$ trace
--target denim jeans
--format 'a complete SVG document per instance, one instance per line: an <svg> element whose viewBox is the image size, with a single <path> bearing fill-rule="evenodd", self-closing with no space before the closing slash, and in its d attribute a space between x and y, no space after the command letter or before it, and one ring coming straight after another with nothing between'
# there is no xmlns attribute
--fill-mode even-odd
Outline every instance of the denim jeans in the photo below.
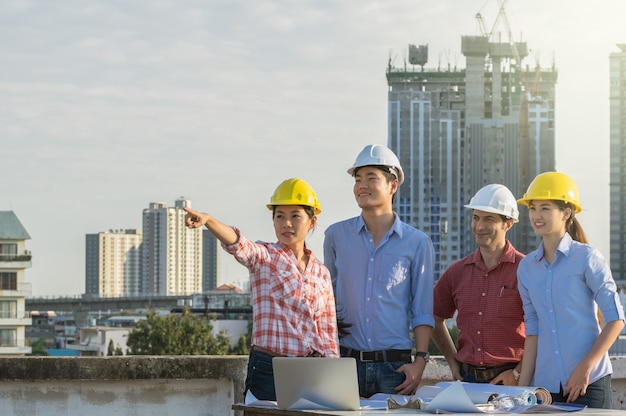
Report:
<svg viewBox="0 0 626 416"><path fill-rule="evenodd" d="M276 397L273 372L272 360L272 356L258 351L252 350L250 352L245 383L244 397L248 390L258 399L275 401Z"/></svg>
<svg viewBox="0 0 626 416"><path fill-rule="evenodd" d="M396 372L396 370L407 362L364 362L357 360L357 367L359 390L360 396L367 398L376 393L398 394L394 388L403 383L406 375L402 372Z"/></svg>
<svg viewBox="0 0 626 416"><path fill-rule="evenodd" d="M610 374L599 379L592 384L588 385L586 394L583 396L579 396L577 400L573 403L586 405L590 408L599 408L610 409L612 406L611 383L611 376ZM563 396L563 389L561 386L561 391L558 393L551 393L553 402L566 402L567 397Z"/></svg>

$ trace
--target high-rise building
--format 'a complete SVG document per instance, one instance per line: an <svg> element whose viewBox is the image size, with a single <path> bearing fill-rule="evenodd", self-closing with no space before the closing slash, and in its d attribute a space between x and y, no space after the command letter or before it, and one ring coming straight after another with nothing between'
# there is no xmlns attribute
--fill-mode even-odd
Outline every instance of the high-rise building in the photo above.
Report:
<svg viewBox="0 0 626 416"><path fill-rule="evenodd" d="M86 294L103 297L116 297L131 296L140 294L141 268L141 251L142 235L140 230L128 229L124 230L115 230L86 235Z"/></svg>
<svg viewBox="0 0 626 416"><path fill-rule="evenodd" d="M30 346L25 345L25 327L32 324L32 319L25 309L25 297L31 294L31 285L25 282L25 270L31 267L32 261L31 253L25 248L25 241L31 238L13 211L0 211L0 356L10 356L30 354L32 350Z"/></svg>
<svg viewBox="0 0 626 416"><path fill-rule="evenodd" d="M207 229L203 227L202 236L203 268L203 282L202 286L204 292L215 289L220 286L218 275L220 268L220 264L221 260L220 256L221 250L220 244L216 237Z"/></svg>
<svg viewBox="0 0 626 416"><path fill-rule="evenodd" d="M624 207L626 203L626 44L618 44L619 51L610 54L610 152L610 265L614 278L621 281L626 280L626 211Z"/></svg>
<svg viewBox="0 0 626 416"><path fill-rule="evenodd" d="M523 67L521 62L527 54L526 42L493 42L486 36L463 36L461 40L462 52L466 58L466 69L451 67L431 69L425 68L428 60L428 45L409 46L409 62L397 67L390 61L387 69L388 93L388 145L396 152L405 171L406 181L400 188L394 206L402 220L426 232L432 239L436 254L436 278L454 261L476 249L470 229L471 213L463 207L477 190L489 183L505 184L516 196L522 196L528 185L537 174L555 169L554 104L557 73L554 67L547 69ZM507 235L519 251L528 252L535 249L538 241L527 222L521 221Z"/></svg>
<svg viewBox="0 0 626 416"><path fill-rule="evenodd" d="M141 293L172 296L173 295L187 295L202 292L202 229L189 229L184 225L185 212L183 208L191 206L191 202L182 198L175 201L175 207L167 207L165 203L156 202L150 203L149 208L143 210L143 236Z"/></svg>

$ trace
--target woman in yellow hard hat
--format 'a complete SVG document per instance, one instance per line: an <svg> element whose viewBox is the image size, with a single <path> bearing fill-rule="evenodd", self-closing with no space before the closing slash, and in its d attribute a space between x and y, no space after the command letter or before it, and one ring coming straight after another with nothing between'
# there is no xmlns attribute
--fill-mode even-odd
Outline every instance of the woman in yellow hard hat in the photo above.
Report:
<svg viewBox="0 0 626 416"><path fill-rule="evenodd" d="M278 356L313 356L338 357L338 339L335 304L330 275L327 269L304 244L309 231L315 227L321 208L314 190L302 179L292 178L284 181L277 187L266 207L272 211L274 228L278 243L253 242L241 234L238 228L225 225L209 214L185 208L186 214L185 222L188 228L206 227L222 244L223 248L250 271L250 288L253 313L252 347L249 358L245 389L261 400L276 400L273 376L272 358Z"/></svg>
<svg viewBox="0 0 626 416"><path fill-rule="evenodd" d="M535 233L543 238L540 246L521 261L518 270L518 288L524 305L526 337L520 385L534 385L547 388L552 394L553 401L575 403L597 408L610 408L612 404L611 395L611 379L612 369L608 351L624 326L624 313L609 266L598 250L588 245L585 234L575 215L582 211L578 188L570 176L557 172L547 172L539 175L531 182L526 193L518 202L529 208L529 218ZM598 310L606 323L603 327Z"/></svg>

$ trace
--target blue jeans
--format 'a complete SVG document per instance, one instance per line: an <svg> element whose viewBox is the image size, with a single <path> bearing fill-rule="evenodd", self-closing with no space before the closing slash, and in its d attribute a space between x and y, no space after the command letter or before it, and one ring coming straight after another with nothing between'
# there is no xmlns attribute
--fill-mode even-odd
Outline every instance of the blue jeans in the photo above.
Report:
<svg viewBox="0 0 626 416"><path fill-rule="evenodd" d="M609 374L588 385L586 394L583 396L579 396L577 400L573 403L586 405L590 408L599 408L610 409L612 406L611 383L611 375ZM561 387L560 393L551 393L553 402L566 402L566 398L563 394L563 388Z"/></svg>
<svg viewBox="0 0 626 416"><path fill-rule="evenodd" d="M275 401L276 397L273 372L272 360L272 356L258 351L252 350L250 352L245 383L244 398L247 391L251 391L254 396L258 399Z"/></svg>
<svg viewBox="0 0 626 416"><path fill-rule="evenodd" d="M376 393L398 394L394 388L403 383L406 375L402 372L396 372L396 370L407 362L363 362L357 359L357 367L359 390L360 396L367 398Z"/></svg>

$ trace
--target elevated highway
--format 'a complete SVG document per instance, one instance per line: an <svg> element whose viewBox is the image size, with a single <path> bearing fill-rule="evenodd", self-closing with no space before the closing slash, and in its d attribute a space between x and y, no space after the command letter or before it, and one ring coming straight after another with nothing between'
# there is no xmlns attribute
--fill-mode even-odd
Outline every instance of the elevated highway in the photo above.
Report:
<svg viewBox="0 0 626 416"><path fill-rule="evenodd" d="M95 311L115 311L144 309L148 310L157 309L165 309L169 310L178 307L186 306L191 306L193 301L193 296L139 296L107 298L87 297L83 296L50 298L44 297L25 298L25 307L27 311L45 311L66 312L71 313L77 311L82 311L86 312Z"/></svg>
<svg viewBox="0 0 626 416"><path fill-rule="evenodd" d="M88 296L60 297L55 298L41 297L25 298L25 311L30 312L36 312L53 311L58 314L65 314L72 315L78 327L86 326L87 319L90 314L106 314L124 311L143 311L162 310L175 313L180 313L184 307L189 307L193 313L209 316L213 315L217 318L237 319L243 316L251 316L250 293L210 292L204 294L169 296L134 296L107 298Z"/></svg>

